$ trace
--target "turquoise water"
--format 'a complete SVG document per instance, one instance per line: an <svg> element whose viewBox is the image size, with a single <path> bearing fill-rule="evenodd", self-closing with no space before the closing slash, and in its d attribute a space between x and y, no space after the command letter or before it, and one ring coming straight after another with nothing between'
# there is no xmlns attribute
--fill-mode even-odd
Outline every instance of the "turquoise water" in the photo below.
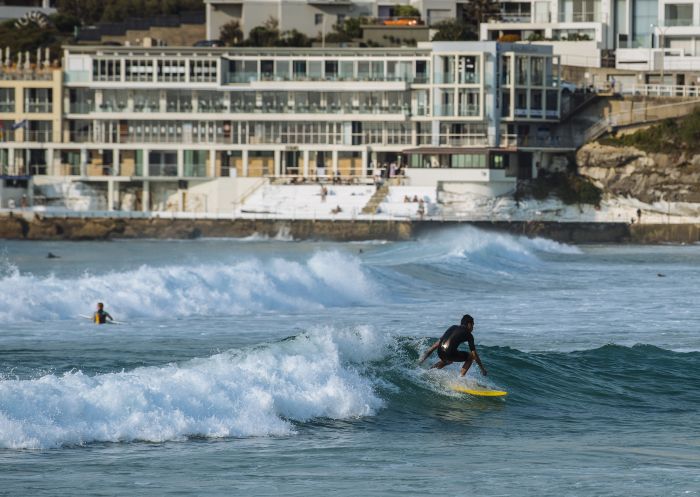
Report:
<svg viewBox="0 0 700 497"><path fill-rule="evenodd" d="M700 246L573 246L461 228L410 242L338 244L257 239L54 243L0 242L0 495L399 495L698 495L700 491L700 430L698 422L700 362L699 296ZM489 375L483 378L475 366L465 381L510 391L505 399L476 398L451 392L459 366L437 371L417 365L418 355L467 311L476 318L475 338ZM91 313L98 299L122 325L97 327L79 315ZM61 257L47 260L48 251Z"/></svg>

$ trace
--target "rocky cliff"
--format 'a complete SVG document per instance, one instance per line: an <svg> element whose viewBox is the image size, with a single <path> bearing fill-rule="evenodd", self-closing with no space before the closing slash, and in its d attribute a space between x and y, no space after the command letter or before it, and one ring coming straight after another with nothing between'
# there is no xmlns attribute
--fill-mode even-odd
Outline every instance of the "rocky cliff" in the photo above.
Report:
<svg viewBox="0 0 700 497"><path fill-rule="evenodd" d="M681 152L676 154L648 153L633 147L603 145L597 142L587 144L579 149L576 158L579 173L589 178L607 193L618 196L632 197L649 204L659 201L694 203L700 203L700 155L692 155L686 152Z"/></svg>

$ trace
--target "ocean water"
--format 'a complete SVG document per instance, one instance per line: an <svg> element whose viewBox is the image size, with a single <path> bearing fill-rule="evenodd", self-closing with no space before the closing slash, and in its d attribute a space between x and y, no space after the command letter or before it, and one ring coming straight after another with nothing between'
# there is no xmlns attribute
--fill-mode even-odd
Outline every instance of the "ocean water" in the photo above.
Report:
<svg viewBox="0 0 700 497"><path fill-rule="evenodd" d="M411 242L323 243L276 239L92 242L0 242L0 495L111 495L378 496L388 495L583 496L690 496L700 494L700 246L570 246L543 239L528 239L466 227L436 232ZM458 364L438 371L416 364L420 354L465 312L475 316L475 340L489 375L483 378L475 364L465 380L458 380ZM509 391L506 398L476 398L449 390L457 380ZM122 324L97 326L81 316L92 313L97 300Z"/></svg>

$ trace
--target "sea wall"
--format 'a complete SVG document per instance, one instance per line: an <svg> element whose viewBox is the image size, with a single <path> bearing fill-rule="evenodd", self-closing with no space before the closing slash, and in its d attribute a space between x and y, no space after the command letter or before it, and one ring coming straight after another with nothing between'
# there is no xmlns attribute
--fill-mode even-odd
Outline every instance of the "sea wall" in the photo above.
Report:
<svg viewBox="0 0 700 497"><path fill-rule="evenodd" d="M298 240L310 239L336 241L381 240L399 241L429 235L435 230L468 225L487 230L493 230L531 237L543 237L566 243L700 243L700 224L652 224L545 222L434 221L362 220L205 219L123 218L95 217L90 218L45 216L25 213L10 213L0 216L0 238L22 240L96 240L148 238L157 239L187 239L203 237L222 237L241 238L255 235L270 238L280 237Z"/></svg>

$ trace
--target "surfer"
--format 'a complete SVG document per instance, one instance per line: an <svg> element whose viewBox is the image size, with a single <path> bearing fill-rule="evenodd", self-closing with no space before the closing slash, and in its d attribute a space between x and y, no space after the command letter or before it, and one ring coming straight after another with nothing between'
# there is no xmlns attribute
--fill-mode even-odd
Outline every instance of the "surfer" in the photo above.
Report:
<svg viewBox="0 0 700 497"><path fill-rule="evenodd" d="M431 369L436 368L440 369L454 362L464 362L459 376L464 376L475 359L485 377L487 372L483 365L477 352L472 332L474 327L474 320L471 315L466 314L462 318L460 325L454 325L447 329L441 338L432 345L421 357L419 363L423 363L437 348L440 360L431 366ZM458 346L463 342L467 342L469 347L469 352L458 350Z"/></svg>
<svg viewBox="0 0 700 497"><path fill-rule="evenodd" d="M104 305L101 301L97 305L97 309L94 315L94 322L97 324L106 324L108 317L110 321L115 321L112 317L108 312L104 310Z"/></svg>

